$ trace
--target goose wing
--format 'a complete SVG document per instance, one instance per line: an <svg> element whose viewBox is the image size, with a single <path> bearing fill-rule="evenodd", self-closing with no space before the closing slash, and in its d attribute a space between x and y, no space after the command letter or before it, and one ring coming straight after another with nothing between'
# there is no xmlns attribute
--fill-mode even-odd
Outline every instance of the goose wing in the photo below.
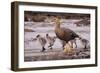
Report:
<svg viewBox="0 0 100 73"><path fill-rule="evenodd" d="M61 28L62 31L63 29L64 35L64 40L68 41L74 39L75 37L79 37L75 32L70 29L65 28Z"/></svg>

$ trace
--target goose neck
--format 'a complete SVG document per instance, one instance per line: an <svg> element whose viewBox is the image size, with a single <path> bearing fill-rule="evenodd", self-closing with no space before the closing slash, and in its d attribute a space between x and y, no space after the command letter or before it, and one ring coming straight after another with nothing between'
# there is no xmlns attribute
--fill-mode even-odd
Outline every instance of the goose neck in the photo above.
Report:
<svg viewBox="0 0 100 73"><path fill-rule="evenodd" d="M56 28L60 28L60 23L57 23L56 26Z"/></svg>

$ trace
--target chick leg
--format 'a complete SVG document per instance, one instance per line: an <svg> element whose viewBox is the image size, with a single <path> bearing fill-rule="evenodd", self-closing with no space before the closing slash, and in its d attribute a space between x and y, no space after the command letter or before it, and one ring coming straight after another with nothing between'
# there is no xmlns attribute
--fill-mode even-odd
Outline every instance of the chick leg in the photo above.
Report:
<svg viewBox="0 0 100 73"><path fill-rule="evenodd" d="M43 45L41 53L42 52L46 51L45 50L45 49Z"/></svg>

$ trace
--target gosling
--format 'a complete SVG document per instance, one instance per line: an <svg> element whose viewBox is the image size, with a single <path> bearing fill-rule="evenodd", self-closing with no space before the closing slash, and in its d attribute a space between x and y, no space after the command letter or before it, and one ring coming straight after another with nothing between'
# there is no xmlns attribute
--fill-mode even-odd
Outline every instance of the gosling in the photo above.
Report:
<svg viewBox="0 0 100 73"><path fill-rule="evenodd" d="M63 49L64 54L67 54L68 55L72 53L73 49L69 43L66 43L64 47L64 51Z"/></svg>
<svg viewBox="0 0 100 73"><path fill-rule="evenodd" d="M46 37L47 41L49 44L48 49L49 47L52 51L53 48L52 47L54 44L56 37L52 37L48 35L50 34L46 34Z"/></svg>
<svg viewBox="0 0 100 73"><path fill-rule="evenodd" d="M36 36L36 37L39 42L40 43L42 47L42 51L40 52L44 52L46 50L45 47L46 43L46 39L42 37L39 35Z"/></svg>
<svg viewBox="0 0 100 73"><path fill-rule="evenodd" d="M88 40L86 39L81 39L84 46L84 48L85 50L91 47L89 46L90 44Z"/></svg>

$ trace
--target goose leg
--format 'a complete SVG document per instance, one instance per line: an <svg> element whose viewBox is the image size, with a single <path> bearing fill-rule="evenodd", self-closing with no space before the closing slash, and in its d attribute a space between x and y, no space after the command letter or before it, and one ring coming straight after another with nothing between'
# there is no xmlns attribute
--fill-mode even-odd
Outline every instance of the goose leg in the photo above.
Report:
<svg viewBox="0 0 100 73"><path fill-rule="evenodd" d="M84 48L85 50L86 48L86 43Z"/></svg>
<svg viewBox="0 0 100 73"><path fill-rule="evenodd" d="M62 47L64 51L64 47L66 43L65 41L62 41Z"/></svg>
<svg viewBox="0 0 100 73"><path fill-rule="evenodd" d="M84 49L86 52L87 48L86 44L85 43Z"/></svg>
<svg viewBox="0 0 100 73"><path fill-rule="evenodd" d="M75 43L77 49L77 45L75 41Z"/></svg>
<svg viewBox="0 0 100 73"><path fill-rule="evenodd" d="M51 43L48 47L52 50L53 48L52 47L53 45Z"/></svg>
<svg viewBox="0 0 100 73"><path fill-rule="evenodd" d="M64 51L64 43L62 47L63 49Z"/></svg>
<svg viewBox="0 0 100 73"><path fill-rule="evenodd" d="M53 49L51 45L50 49L52 50Z"/></svg>

